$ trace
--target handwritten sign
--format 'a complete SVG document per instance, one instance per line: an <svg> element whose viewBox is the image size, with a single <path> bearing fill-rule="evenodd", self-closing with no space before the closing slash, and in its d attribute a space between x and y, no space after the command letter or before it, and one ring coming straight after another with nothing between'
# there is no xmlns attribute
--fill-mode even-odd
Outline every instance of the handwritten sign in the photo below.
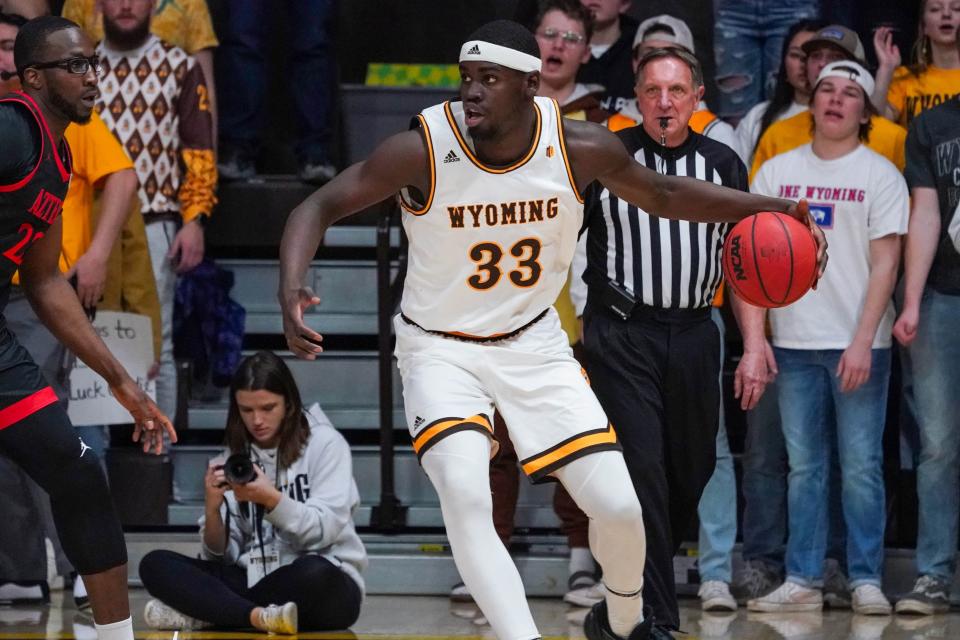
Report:
<svg viewBox="0 0 960 640"><path fill-rule="evenodd" d="M155 380L147 380L147 374L154 361L151 320L146 316L128 313L99 311L93 323L94 330L135 381L151 398L155 398ZM130 423L133 419L123 406L114 398L106 381L78 358L70 376L70 394L68 408L69 417L75 426Z"/></svg>

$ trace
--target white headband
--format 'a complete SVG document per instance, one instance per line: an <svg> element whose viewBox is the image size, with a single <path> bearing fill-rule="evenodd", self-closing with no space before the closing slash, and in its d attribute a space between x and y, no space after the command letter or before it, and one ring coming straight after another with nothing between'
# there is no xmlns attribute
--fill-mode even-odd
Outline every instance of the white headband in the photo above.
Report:
<svg viewBox="0 0 960 640"><path fill-rule="evenodd" d="M541 70L541 59L514 49L479 40L473 40L463 44L458 62L473 61L484 61L494 63L512 69L527 73Z"/></svg>

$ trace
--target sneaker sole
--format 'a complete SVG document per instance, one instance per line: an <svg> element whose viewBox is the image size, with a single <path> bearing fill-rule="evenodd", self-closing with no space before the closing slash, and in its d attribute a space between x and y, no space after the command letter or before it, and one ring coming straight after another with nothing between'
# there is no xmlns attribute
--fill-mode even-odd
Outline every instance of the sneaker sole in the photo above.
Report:
<svg viewBox="0 0 960 640"><path fill-rule="evenodd" d="M712 612L735 612L737 609L737 605L735 601L728 601L724 599L713 599L702 602L701 607L703 611Z"/></svg>
<svg viewBox="0 0 960 640"><path fill-rule="evenodd" d="M895 612L898 614L916 615L927 616L949 612L949 605L937 605L921 602L914 600L901 600L895 606Z"/></svg>
<svg viewBox="0 0 960 640"><path fill-rule="evenodd" d="M756 603L746 605L749 611L764 613L792 613L816 611L822 611L822 603L794 604L780 604Z"/></svg>
<svg viewBox="0 0 960 640"><path fill-rule="evenodd" d="M852 606L853 614L871 616L887 616L892 615L893 609L891 605L887 604L875 604L871 605Z"/></svg>

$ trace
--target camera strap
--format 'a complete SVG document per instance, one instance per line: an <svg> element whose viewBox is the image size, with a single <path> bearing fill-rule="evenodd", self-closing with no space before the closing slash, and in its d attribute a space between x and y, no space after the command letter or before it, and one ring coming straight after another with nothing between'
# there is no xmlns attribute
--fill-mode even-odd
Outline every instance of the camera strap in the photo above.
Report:
<svg viewBox="0 0 960 640"><path fill-rule="evenodd" d="M250 589L267 575L280 567L279 547L276 537L276 532L273 528L269 544L264 544L263 527L263 521L265 514L265 508L259 504L253 504L253 523L259 549L259 557L253 554L249 554L247 566L247 585ZM279 488L279 459L275 465L275 477L274 486ZM255 463L262 467L258 455Z"/></svg>

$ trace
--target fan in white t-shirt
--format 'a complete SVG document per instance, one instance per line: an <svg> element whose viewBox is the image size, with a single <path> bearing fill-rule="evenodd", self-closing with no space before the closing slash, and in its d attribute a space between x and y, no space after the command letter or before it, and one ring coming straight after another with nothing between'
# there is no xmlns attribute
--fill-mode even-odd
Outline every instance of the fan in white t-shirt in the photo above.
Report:
<svg viewBox="0 0 960 640"><path fill-rule="evenodd" d="M772 158L762 166L751 185L751 192L807 200L813 217L826 234L829 244L830 265L816 288L791 306L770 311L774 346L793 349L846 349L856 338L874 348L890 348L894 309L889 294L883 295L872 268L899 262L899 243L895 237L906 233L908 217L908 191L902 175L890 161L860 143L858 128L846 123L853 136L846 139L831 139L829 131L844 126L837 104L838 98L823 96L822 122L817 122L813 142ZM854 81L830 77L828 90L837 94L861 91ZM873 241L883 241L889 245L884 253ZM868 300L871 286L878 288L872 300ZM832 63L833 68L848 66L842 63ZM868 301L875 304L867 310Z"/></svg>
<svg viewBox="0 0 960 640"><path fill-rule="evenodd" d="M817 287L794 304L770 312L774 350L778 368L778 396L790 470L788 485L789 523L785 582L770 594L748 601L749 610L769 612L821 609L822 603L823 566L826 543L830 441L835 431L841 475L844 520L847 528L849 577L854 613L889 615L893 609L880 588L883 562L884 484L882 473L882 439L890 368L891 334L894 312L891 300L900 256L900 236L907 232L909 203L906 182L892 163L863 145L870 128L872 78L862 66L849 60L827 64L817 79L810 105L814 123L813 142L773 158L761 167L750 188L753 192L807 200L812 215L828 238L830 263Z"/></svg>

